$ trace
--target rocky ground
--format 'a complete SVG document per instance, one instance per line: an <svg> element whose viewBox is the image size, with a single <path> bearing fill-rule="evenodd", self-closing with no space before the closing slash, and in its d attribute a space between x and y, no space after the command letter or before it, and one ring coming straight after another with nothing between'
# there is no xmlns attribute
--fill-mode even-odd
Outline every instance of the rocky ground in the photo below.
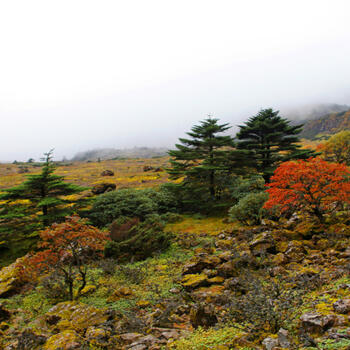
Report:
<svg viewBox="0 0 350 350"><path fill-rule="evenodd" d="M176 241L169 251L146 261L119 266L112 261L99 262L91 266L89 283L79 301L60 301L45 290L45 282L23 283L15 263L0 271L0 349L129 349L133 350L180 349L350 349L350 228L344 224L333 225L323 228L296 216L288 221L278 223L267 221L256 227L229 227L214 233L177 233Z"/></svg>

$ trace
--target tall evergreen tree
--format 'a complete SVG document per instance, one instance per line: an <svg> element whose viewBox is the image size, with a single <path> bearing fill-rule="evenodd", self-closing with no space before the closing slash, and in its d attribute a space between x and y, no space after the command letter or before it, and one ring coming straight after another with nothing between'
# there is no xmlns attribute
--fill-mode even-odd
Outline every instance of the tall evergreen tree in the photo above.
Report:
<svg viewBox="0 0 350 350"><path fill-rule="evenodd" d="M70 183L63 182L64 177L53 174L56 168L52 160L52 154L53 150L44 154L42 170L40 174L26 175L27 181L18 186L3 190L3 192L0 196L0 200L4 203L0 211L0 223L4 226L14 221L19 224L23 221L32 223L29 226L33 229L47 226L56 221L60 221L74 210L74 203L78 202L64 197L75 194L87 189Z"/></svg>
<svg viewBox="0 0 350 350"><path fill-rule="evenodd" d="M239 126L240 130L236 135L237 143L236 157L246 166L256 169L257 172L262 174L266 182L269 182L270 177L278 165L282 162L294 159L305 159L315 155L313 151L302 149L298 143L299 139L297 135L302 131L302 124L294 126L290 125L290 121L280 116L278 111L273 111L273 109L263 109L257 115L250 118L245 124Z"/></svg>
<svg viewBox="0 0 350 350"><path fill-rule="evenodd" d="M226 124L218 124L218 119L209 117L191 128L191 132L186 133L191 138L179 138L180 143L175 145L177 149L169 151L171 167L167 169L171 179L175 179L184 178L180 186L191 187L202 197L207 192L209 200L216 200L220 199L222 192L222 174L229 173L230 167L229 158L231 150L233 146L233 140L231 136L223 135L219 135L231 128Z"/></svg>

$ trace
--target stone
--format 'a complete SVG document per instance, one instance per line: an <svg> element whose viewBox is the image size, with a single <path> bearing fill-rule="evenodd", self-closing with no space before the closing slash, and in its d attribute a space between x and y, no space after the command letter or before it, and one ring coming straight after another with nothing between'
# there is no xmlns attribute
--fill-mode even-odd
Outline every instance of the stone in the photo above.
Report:
<svg viewBox="0 0 350 350"><path fill-rule="evenodd" d="M235 269L232 262L230 261L223 263L217 267L218 274L223 277L233 277L236 273Z"/></svg>
<svg viewBox="0 0 350 350"><path fill-rule="evenodd" d="M200 286L206 285L208 283L208 279L206 275L202 274L186 274L180 282L185 289L190 290L194 289Z"/></svg>
<svg viewBox="0 0 350 350"><path fill-rule="evenodd" d="M43 348L43 349L50 350L54 350L58 349L67 350L81 349L81 339L77 333L75 331L71 330L66 330L62 332L52 336L48 339Z"/></svg>
<svg viewBox="0 0 350 350"><path fill-rule="evenodd" d="M125 333L120 335L120 338L124 343L129 344L135 343L138 339L142 337L143 335L139 333Z"/></svg>
<svg viewBox="0 0 350 350"><path fill-rule="evenodd" d="M267 337L262 342L262 344L266 350L272 350L278 347L279 345L278 339L277 338Z"/></svg>
<svg viewBox="0 0 350 350"><path fill-rule="evenodd" d="M132 290L130 288L126 287L121 287L117 289L113 292L113 293L107 300L110 302L114 302L124 298L128 298L132 296L133 294Z"/></svg>
<svg viewBox="0 0 350 350"><path fill-rule="evenodd" d="M146 165L146 166L143 167L143 171L146 172L154 170L154 167Z"/></svg>
<svg viewBox="0 0 350 350"><path fill-rule="evenodd" d="M116 184L112 183L100 183L93 186L93 188L91 190L92 193L96 195L111 191L115 190L116 188Z"/></svg>
<svg viewBox="0 0 350 350"><path fill-rule="evenodd" d="M259 234L254 240L249 243L249 246L251 251L254 256L258 256L262 254L266 254L266 252L271 253L275 253L276 249L275 241L274 240L272 236L269 232L264 232L260 234Z"/></svg>
<svg viewBox="0 0 350 350"><path fill-rule="evenodd" d="M279 345L283 348L290 348L291 344L289 340L289 332L286 330L282 328L278 331L278 341Z"/></svg>
<svg viewBox="0 0 350 350"><path fill-rule="evenodd" d="M114 176L114 172L111 170L105 170L101 172L101 176Z"/></svg>
<svg viewBox="0 0 350 350"><path fill-rule="evenodd" d="M62 331L72 329L74 329L78 332L84 332L88 328L92 326L98 326L106 322L110 317L108 310L98 309L92 306L81 304L77 302L61 302L53 307L48 311L46 315L46 319L55 317L59 320L54 324L55 329Z"/></svg>
<svg viewBox="0 0 350 350"><path fill-rule="evenodd" d="M202 272L205 269L210 269L214 268L221 263L221 261L219 257L211 255L204 255L204 256L192 258L190 262L185 265L183 269L183 274L194 274Z"/></svg>
<svg viewBox="0 0 350 350"><path fill-rule="evenodd" d="M313 333L322 333L333 326L336 322L337 319L335 315L323 315L319 313L315 313L309 312L311 313L306 313L301 316L300 318L302 325L303 328L307 331Z"/></svg>
<svg viewBox="0 0 350 350"><path fill-rule="evenodd" d="M340 299L333 304L333 308L335 312L343 314L346 314L350 312L350 299Z"/></svg>
<svg viewBox="0 0 350 350"><path fill-rule="evenodd" d="M24 283L20 276L19 271L19 264L24 260L21 258L16 260L13 264L3 268L0 271L0 298L6 298L15 294L19 292L21 287Z"/></svg>

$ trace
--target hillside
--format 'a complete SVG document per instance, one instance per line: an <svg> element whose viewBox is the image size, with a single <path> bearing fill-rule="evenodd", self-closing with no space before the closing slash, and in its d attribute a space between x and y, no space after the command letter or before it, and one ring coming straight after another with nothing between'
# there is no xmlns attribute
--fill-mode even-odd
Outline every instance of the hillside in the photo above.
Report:
<svg viewBox="0 0 350 350"><path fill-rule="evenodd" d="M167 148L160 148L138 147L128 149L119 149L109 148L95 149L78 153L72 158L72 161L89 161L106 160L128 158L143 158L162 157L167 154Z"/></svg>
<svg viewBox="0 0 350 350"><path fill-rule="evenodd" d="M315 138L318 134L334 134L341 131L350 129L350 110L348 110L343 112L335 113L328 114L318 119L312 120L301 121L304 125L303 130L300 136L307 139L311 139Z"/></svg>

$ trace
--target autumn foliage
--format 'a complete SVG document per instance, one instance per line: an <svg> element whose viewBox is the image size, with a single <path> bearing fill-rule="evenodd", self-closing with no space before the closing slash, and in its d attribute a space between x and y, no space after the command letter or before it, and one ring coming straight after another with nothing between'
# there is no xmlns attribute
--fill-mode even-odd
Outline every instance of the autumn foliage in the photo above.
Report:
<svg viewBox="0 0 350 350"><path fill-rule="evenodd" d="M350 204L350 173L347 167L343 164L329 163L319 158L311 158L307 160L289 161L281 164L275 171L267 190L269 197L268 201L264 204L264 209L270 209L278 207L282 213L293 210L301 210L306 211L314 215L323 223L325 214L342 207L346 204Z"/></svg>
<svg viewBox="0 0 350 350"><path fill-rule="evenodd" d="M73 300L73 290L76 284L78 284L77 297L86 285L88 263L96 256L102 255L105 243L109 239L108 234L90 225L86 225L86 220L82 219L78 216L72 216L66 218L65 222L58 224L54 224L49 228L40 232L40 240L38 247L41 251L27 257L24 261L21 268L22 272L27 279L34 279L39 275L46 272L47 273L54 271L62 275L67 286L70 300Z"/></svg>

